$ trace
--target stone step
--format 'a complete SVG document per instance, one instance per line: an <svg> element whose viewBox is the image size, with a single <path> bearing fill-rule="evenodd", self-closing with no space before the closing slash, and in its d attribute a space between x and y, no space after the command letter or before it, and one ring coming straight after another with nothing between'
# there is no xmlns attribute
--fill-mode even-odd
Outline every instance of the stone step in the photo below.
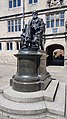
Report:
<svg viewBox="0 0 67 119"><path fill-rule="evenodd" d="M63 83L59 83L59 86L56 94L55 99L53 102L44 100L42 101L27 103L18 102L12 101L8 99L3 96L3 93L0 93L0 111L3 113L1 114L6 116L13 117L11 116L15 117L14 116L16 117L16 119L27 119L27 118L31 119L31 115L32 117L32 119L39 119L40 116L40 119L42 119L41 116L44 118L45 118L47 112L47 115L50 119L51 115L50 117L49 113L53 115L55 116L53 117L57 117L52 119L64 119L65 113L65 84ZM11 119L15 119L15 118L11 118ZM22 118L17 118L19 117L20 117ZM7 119L9 119L8 117Z"/></svg>
<svg viewBox="0 0 67 119"><path fill-rule="evenodd" d="M55 100L52 102L44 100L42 101L32 103L28 103L16 102L9 100L3 96L3 93L0 93L0 113L3 115L8 116L6 117L11 117L11 119L14 119L14 115L16 118L17 119L27 119L27 118L31 119L31 115L32 115L32 119L36 119L37 116L37 119L40 119L38 118L42 119L41 116L46 119L46 114L47 112L47 116L52 119L51 116L51 115L56 118L52 118L55 119L66 119L64 118L65 112L65 84L63 83L59 83L59 85L56 95ZM17 117L22 117L20 118ZM13 118L12 117L13 114ZM8 119L10 118L6 118Z"/></svg>
<svg viewBox="0 0 67 119"><path fill-rule="evenodd" d="M25 92L19 92L12 89L12 87L6 88L6 89L2 91L5 98L6 98L13 101L18 102L30 103L35 102L43 101L44 100L53 101L55 97L56 92L58 87L59 81L57 80L52 80L50 84L49 85L46 90L43 91L43 90L35 92L31 92L27 93L29 92L23 93Z"/></svg>
<svg viewBox="0 0 67 119"><path fill-rule="evenodd" d="M48 112L52 114L61 115L65 116L65 113L66 109L65 111L66 102L65 89L66 84L65 83L61 83L60 81L59 85L58 90L56 94L56 96L54 102L45 101L45 103L47 107Z"/></svg>
<svg viewBox="0 0 67 119"><path fill-rule="evenodd" d="M7 113L12 114L19 114L17 115L21 114L19 115L26 114L36 114L45 113L46 111L46 107L44 101L32 103L19 103L11 101L5 98L4 98L2 94L0 94L0 110Z"/></svg>
<svg viewBox="0 0 67 119"><path fill-rule="evenodd" d="M13 114L11 115L4 112L1 112L0 110L0 119L66 119L66 118L61 116L49 114L50 113L46 113L35 115L17 115L19 114L15 115Z"/></svg>
<svg viewBox="0 0 67 119"><path fill-rule="evenodd" d="M44 99L50 101L54 101L57 90L59 85L59 81L57 80L52 80L50 84L46 90L44 92L43 90L44 98Z"/></svg>

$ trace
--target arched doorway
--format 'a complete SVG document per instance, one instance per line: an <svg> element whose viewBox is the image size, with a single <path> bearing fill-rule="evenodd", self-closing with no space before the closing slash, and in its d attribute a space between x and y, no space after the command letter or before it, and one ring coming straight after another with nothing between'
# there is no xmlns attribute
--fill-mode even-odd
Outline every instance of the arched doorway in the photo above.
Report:
<svg viewBox="0 0 67 119"><path fill-rule="evenodd" d="M48 56L46 60L46 66L53 65L60 66L64 66L64 47L62 45L54 44L52 45L51 45L46 48L46 52Z"/></svg>

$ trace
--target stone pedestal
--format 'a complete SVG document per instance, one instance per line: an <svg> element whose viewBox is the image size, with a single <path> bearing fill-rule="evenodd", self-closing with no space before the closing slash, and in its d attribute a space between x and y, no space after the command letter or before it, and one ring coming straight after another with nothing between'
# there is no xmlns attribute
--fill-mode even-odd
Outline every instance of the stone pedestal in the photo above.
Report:
<svg viewBox="0 0 67 119"><path fill-rule="evenodd" d="M24 51L20 50L17 54L14 55L17 57L17 72L13 79L12 80L12 88L17 91L24 92L32 92L46 89L46 88L50 82L51 80L50 74L46 71L46 62L45 64L46 60L46 53L43 51L28 51L30 50Z"/></svg>
<svg viewBox="0 0 67 119"><path fill-rule="evenodd" d="M11 86L0 87L0 117L3 117L0 119L65 119L65 84L60 82L57 80L51 80L51 76L50 75L46 70L46 53L42 51L20 51L15 55L17 58L17 71L16 75L14 75L12 80L10 82Z"/></svg>

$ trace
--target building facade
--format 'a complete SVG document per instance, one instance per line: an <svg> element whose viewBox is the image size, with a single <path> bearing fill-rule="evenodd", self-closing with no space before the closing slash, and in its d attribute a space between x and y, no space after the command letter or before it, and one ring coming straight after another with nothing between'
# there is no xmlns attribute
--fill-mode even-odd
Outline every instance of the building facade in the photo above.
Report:
<svg viewBox="0 0 67 119"><path fill-rule="evenodd" d="M47 66L50 65L62 65L66 66L67 64L67 51L66 34L65 23L67 19L67 4L66 0L25 0L24 3L24 12L25 10L24 21L26 25L31 17L32 19L32 12L33 10L37 10L38 12L38 16L42 18L43 18L44 21L46 25L45 24L46 29L45 34L45 43L44 47L48 56L46 62ZM20 43L21 37L20 37L22 32L23 24L23 0L7 0L3 1L0 1L0 56L1 62L14 62L14 58L13 54L18 51L19 48L20 50ZM8 58L10 56L11 58ZM12 56L13 58L12 60ZM6 61L5 59L6 57Z"/></svg>

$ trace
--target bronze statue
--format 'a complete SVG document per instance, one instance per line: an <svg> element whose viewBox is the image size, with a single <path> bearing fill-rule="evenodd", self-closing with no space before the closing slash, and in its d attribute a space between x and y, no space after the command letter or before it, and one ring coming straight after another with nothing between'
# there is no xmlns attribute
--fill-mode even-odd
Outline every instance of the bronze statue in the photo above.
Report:
<svg viewBox="0 0 67 119"><path fill-rule="evenodd" d="M42 18L38 18L38 15L36 11L33 11L32 14L33 18L28 22L25 32L26 36L25 34L26 48L31 49L33 49L37 48L37 50L40 46L42 51L43 49L44 51L43 40L43 34L45 31L45 25ZM22 46L22 48L23 48L23 47Z"/></svg>

